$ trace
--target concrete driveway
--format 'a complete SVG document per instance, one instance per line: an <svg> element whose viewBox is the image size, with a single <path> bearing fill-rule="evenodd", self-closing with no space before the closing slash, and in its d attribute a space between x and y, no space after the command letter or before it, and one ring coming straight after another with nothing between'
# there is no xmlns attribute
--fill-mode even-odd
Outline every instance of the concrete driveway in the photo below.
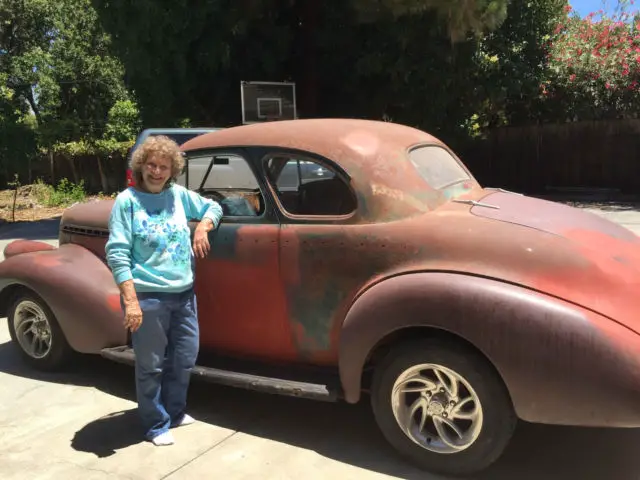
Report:
<svg viewBox="0 0 640 480"><path fill-rule="evenodd" d="M595 202L591 203L583 202L576 202L575 206L579 207L585 210L601 216L619 224L636 233L636 235L640 235L640 203L635 203Z"/></svg>
<svg viewBox="0 0 640 480"><path fill-rule="evenodd" d="M142 441L135 434L135 393L132 367L111 363L96 357L81 357L69 371L63 374L42 374L26 366L9 340L6 320L0 322L0 479L5 480L60 479L191 479L200 476L209 479L324 479L331 478L367 480L394 478L432 480L444 478L416 470L397 457L378 432L367 401L361 405L331 404L268 395L212 385L199 381L194 382L190 391L190 413L200 421L176 431L176 446L158 448ZM623 480L640 479L640 430L580 429L520 424L509 449L495 466L475 478L481 480L598 479ZM56 222L29 227L17 226L0 228L0 251L13 237L44 238L55 244ZM640 212L600 211L634 230L640 230Z"/></svg>

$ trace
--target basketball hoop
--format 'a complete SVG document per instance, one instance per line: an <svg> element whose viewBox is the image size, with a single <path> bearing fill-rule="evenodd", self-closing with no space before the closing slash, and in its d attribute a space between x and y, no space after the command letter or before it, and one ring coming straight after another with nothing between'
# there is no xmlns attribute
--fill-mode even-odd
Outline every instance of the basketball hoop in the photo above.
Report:
<svg viewBox="0 0 640 480"><path fill-rule="evenodd" d="M279 82L253 82L241 81L241 88L242 112L242 120L243 124L272 122L280 120L289 120L297 118L295 86L295 83Z"/></svg>

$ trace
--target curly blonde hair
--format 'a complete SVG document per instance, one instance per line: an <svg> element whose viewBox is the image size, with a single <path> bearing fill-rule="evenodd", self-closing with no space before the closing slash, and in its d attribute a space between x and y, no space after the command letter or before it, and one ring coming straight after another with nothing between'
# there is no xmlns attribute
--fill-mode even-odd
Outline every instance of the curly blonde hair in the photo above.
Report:
<svg viewBox="0 0 640 480"><path fill-rule="evenodd" d="M142 169L149 157L153 154L157 154L163 157L171 160L172 169L171 176L165 187L170 186L182 172L185 163L183 155L177 143L169 137L162 135L148 137L135 151L132 156L131 163L131 168L136 184L142 184L143 180L142 175Z"/></svg>

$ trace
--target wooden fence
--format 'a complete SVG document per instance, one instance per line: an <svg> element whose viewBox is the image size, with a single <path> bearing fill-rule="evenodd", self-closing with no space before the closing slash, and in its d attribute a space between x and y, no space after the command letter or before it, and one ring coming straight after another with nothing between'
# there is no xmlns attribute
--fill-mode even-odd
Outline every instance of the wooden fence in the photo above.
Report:
<svg viewBox="0 0 640 480"><path fill-rule="evenodd" d="M493 131L486 140L474 141L462 146L458 152L464 162L483 185L500 187L532 194L544 193L557 189L609 189L625 194L640 194L640 120L615 120L500 128Z"/></svg>
<svg viewBox="0 0 640 480"><path fill-rule="evenodd" d="M23 184L39 178L48 183L57 184L61 179L66 178L70 181L76 183L82 180L88 193L112 193L122 190L126 185L126 170L128 166L127 158L115 152L111 157L99 162L97 156L88 156L68 157L60 155L54 156L53 161L47 156L41 156L31 162L29 171L20 172L20 179Z"/></svg>
<svg viewBox="0 0 640 480"><path fill-rule="evenodd" d="M626 194L640 194L640 120L617 120L500 128L493 131L487 139L472 141L457 147L456 151L482 184L532 194L546 194L556 189L585 190L605 189ZM107 184L107 194L117 191L125 187L126 158L115 154L111 159L102 161L101 166L95 157L74 158L75 173L69 160L60 156L54 159L54 183L65 177L70 180L83 179L89 192L104 191L103 184ZM51 160L43 157L31 163L31 179L42 178L46 181L51 182Z"/></svg>

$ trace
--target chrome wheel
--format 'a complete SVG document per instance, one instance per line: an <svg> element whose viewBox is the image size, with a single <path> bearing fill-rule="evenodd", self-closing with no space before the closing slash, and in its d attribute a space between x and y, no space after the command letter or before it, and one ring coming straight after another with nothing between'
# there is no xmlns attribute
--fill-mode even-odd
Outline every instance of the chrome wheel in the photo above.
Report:
<svg viewBox="0 0 640 480"><path fill-rule="evenodd" d="M391 394L392 409L396 420L401 429L413 442L430 451L442 454L451 454L466 450L476 441L481 432L483 424L483 409L477 393L466 379L453 370L437 364L420 364L405 370L394 383Z"/></svg>
<svg viewBox="0 0 640 480"><path fill-rule="evenodd" d="M48 355L51 350L52 340L52 330L48 318L40 306L31 300L25 300L16 305L13 320L13 324L16 337L20 346L26 354L35 359L41 359Z"/></svg>

